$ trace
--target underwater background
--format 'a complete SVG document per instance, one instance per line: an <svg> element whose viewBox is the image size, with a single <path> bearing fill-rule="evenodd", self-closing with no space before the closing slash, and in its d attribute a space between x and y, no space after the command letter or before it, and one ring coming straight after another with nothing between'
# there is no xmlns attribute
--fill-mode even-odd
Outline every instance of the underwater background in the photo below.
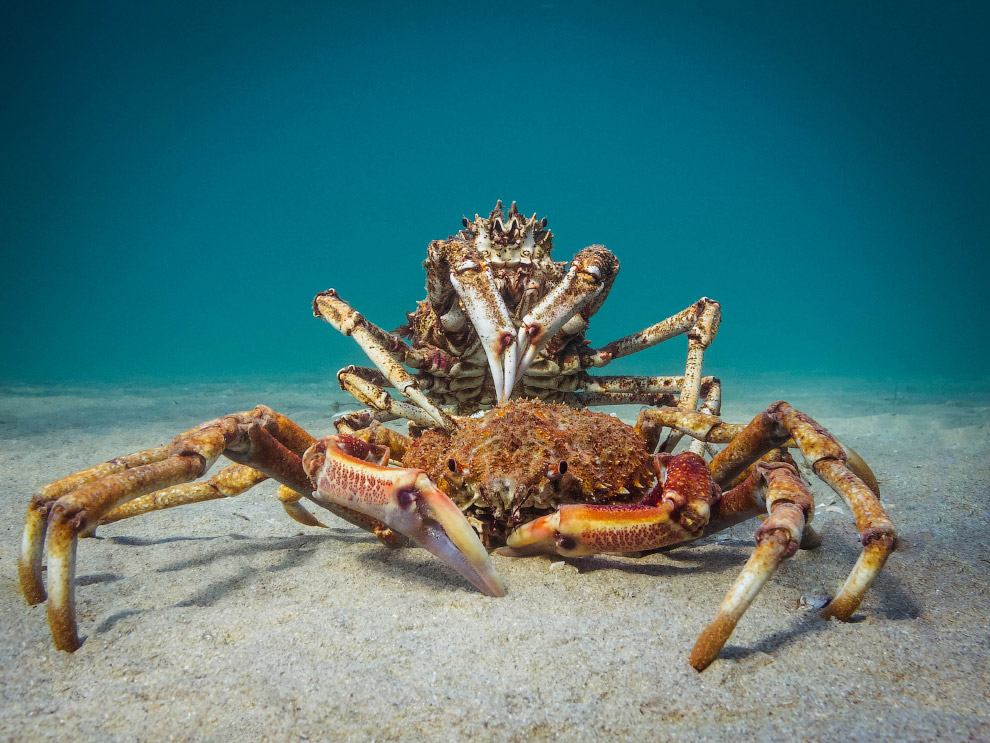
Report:
<svg viewBox="0 0 990 743"><path fill-rule="evenodd" d="M990 242L990 6L980 2L792 3L338 3L10 2L0 21L0 242L3 257L0 379L7 383L106 382L323 375L331 386L340 365L366 362L357 345L311 315L311 297L330 286L377 324L392 330L425 294L422 264L428 242L457 232L463 215L488 214L498 198L549 219L559 261L591 243L605 243L623 263L614 289L587 334L596 346L650 325L706 295L722 302L723 324L705 366L729 384L764 373L864 378L921 384L934 393L955 381L987 388ZM677 340L612 365L609 372L681 373L685 343Z"/></svg>

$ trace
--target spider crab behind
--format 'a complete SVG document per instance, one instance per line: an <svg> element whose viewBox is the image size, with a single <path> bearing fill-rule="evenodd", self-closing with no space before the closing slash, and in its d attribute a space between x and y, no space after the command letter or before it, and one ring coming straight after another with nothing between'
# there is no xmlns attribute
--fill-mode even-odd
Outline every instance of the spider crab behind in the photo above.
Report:
<svg viewBox="0 0 990 743"><path fill-rule="evenodd" d="M337 379L366 408L336 419L337 434L318 441L289 419L264 406L212 420L175 437L170 444L118 458L45 485L36 492L28 509L19 570L22 589L30 605L48 600L49 625L57 648L70 651L80 647L73 601L77 537L91 535L97 526L151 511L240 494L270 476L281 484L277 493L290 517L309 526L323 526L300 502L302 497L369 531L390 548L414 543L431 551L488 596L505 594L486 547L514 556L543 552L571 556L608 552L641 552L688 541L763 512L768 516L757 532L757 548L692 652L691 663L701 671L715 658L744 611L781 560L817 542L809 526L814 502L786 451L793 446L850 506L863 546L858 562L824 615L848 619L894 547L895 532L881 505L876 481L867 464L812 419L779 401L744 426L722 422L720 380L701 376L702 360L721 322L719 304L707 298L656 324L594 350L584 336L590 319L602 306L618 271L618 260L600 244L584 248L568 265L551 260L552 236L543 219L521 217L514 202L507 215L499 202L488 218L465 219L459 234L430 244L426 258L427 296L393 334L371 323L330 289L314 298L314 313L357 341L375 366L342 368ZM687 336L687 362L682 376L595 376L587 371L681 334ZM611 404L645 404L634 429L584 407ZM221 454L236 463L196 483ZM407 418L413 440L381 424ZM42 580L42 557L48 535L48 596ZM692 439L684 452L673 453L683 436ZM397 389L406 400L394 400L387 389ZM465 417L492 408L479 419Z"/></svg>

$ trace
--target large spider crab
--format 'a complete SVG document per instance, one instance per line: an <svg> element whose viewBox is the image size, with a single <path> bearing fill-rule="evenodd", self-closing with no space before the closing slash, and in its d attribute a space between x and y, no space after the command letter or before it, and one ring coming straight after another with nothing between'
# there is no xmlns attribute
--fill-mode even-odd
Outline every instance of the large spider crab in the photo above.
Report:
<svg viewBox="0 0 990 743"><path fill-rule="evenodd" d="M369 322L330 289L314 298L314 313L357 341L376 368L348 366L337 374L340 385L367 407L336 419L337 434L318 441L291 420L265 406L211 420L175 437L170 444L120 457L49 483L35 492L27 513L19 571L22 590L30 605L47 600L49 624L56 648L72 652L80 646L73 604L77 537L91 535L98 526L145 512L240 494L270 476L279 482L278 496L290 517L310 526L323 525L299 502L304 498L375 534L388 547L416 544L429 550L487 595L506 593L487 550L514 557L543 552L568 556L649 551L687 541L764 513L754 552L693 650L690 663L701 671L714 660L746 608L782 560L820 541L809 525L815 503L787 451L798 447L814 471L849 504L863 545L859 560L822 616L848 619L894 547L896 531L881 506L876 478L862 459L809 417L779 401L744 426L722 422L720 380L701 376L703 356L718 330L720 305L707 298L656 324L594 350L583 336L591 318L603 304L618 270L618 260L600 244L584 248L568 265L551 260L552 238L544 220L521 217L514 202L506 214L500 201L487 218L465 219L462 232L430 244L426 261L427 297L396 332L389 333ZM688 336L687 364L682 376L593 376L586 371L681 334ZM587 405L645 404L634 428ZM236 463L196 483L221 454ZM400 418L409 420L410 437L382 424ZM41 577L46 533L48 537L48 596ZM685 434L692 442L681 452L673 451ZM397 389L407 400L393 399L388 389Z"/></svg>

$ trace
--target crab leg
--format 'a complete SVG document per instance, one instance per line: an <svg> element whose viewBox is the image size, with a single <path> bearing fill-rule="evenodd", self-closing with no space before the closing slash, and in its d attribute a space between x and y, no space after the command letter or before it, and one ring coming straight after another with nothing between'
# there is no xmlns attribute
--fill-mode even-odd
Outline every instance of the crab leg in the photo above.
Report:
<svg viewBox="0 0 990 743"><path fill-rule="evenodd" d="M48 518L51 507L59 498L95 481L134 468L160 461L168 457L169 447L163 446L116 458L59 479L40 487L34 494L28 509L22 541L22 550L18 565L20 587L27 601L31 606L45 601L46 597L42 575L42 570L45 539L48 526Z"/></svg>
<svg viewBox="0 0 990 743"><path fill-rule="evenodd" d="M587 327L587 319L597 311L611 287L619 268L619 261L603 245L595 245L582 249L574 258L565 277L527 314L522 318L522 324L518 331L518 341L521 354L516 376L522 377L549 340L580 312L582 322L580 331Z"/></svg>
<svg viewBox="0 0 990 743"><path fill-rule="evenodd" d="M29 604L39 603L46 598L41 579L41 554L48 530L48 619L56 648L72 652L80 646L75 619L75 562L78 537L86 533L120 505L146 494L193 480L206 472L221 453L299 491L306 492L311 486L294 451L301 451L313 438L287 418L264 406L258 406L254 411L227 416L209 422L176 437L170 446L135 454L62 479L40 489L32 499L26 520L19 572L23 592Z"/></svg>
<svg viewBox="0 0 990 743"><path fill-rule="evenodd" d="M385 419L404 418L426 428L433 428L436 424L436 418L426 410L406 402L397 401L383 389L388 380L376 370L352 366L348 366L338 372L337 378L342 388L356 398L358 402L386 415ZM436 408L442 413L442 408Z"/></svg>
<svg viewBox="0 0 990 743"><path fill-rule="evenodd" d="M237 496L263 481L268 479L267 475L245 465L234 464L222 469L207 480L199 482L187 482L152 492L123 503L112 510L99 520L99 525L107 524L155 511L217 499ZM90 536L91 534L81 533L80 536Z"/></svg>
<svg viewBox="0 0 990 743"><path fill-rule="evenodd" d="M456 426L448 415L430 402L419 386L416 380L395 357L389 347L405 352L413 352L408 344L371 323L340 297L335 290L330 289L315 296L313 303L314 316L322 318L344 335L353 337L385 378L405 396L417 404L435 421L447 430L454 430Z"/></svg>
<svg viewBox="0 0 990 743"><path fill-rule="evenodd" d="M793 466L786 463L770 463L760 462L747 482L740 489L755 487L757 500L765 503L769 515L756 532L756 548L720 606L715 616L699 637L690 656L690 663L697 671L703 671L716 657L728 639L742 615L783 560L795 554L805 539L806 526L811 519L814 508L813 498Z"/></svg>
<svg viewBox="0 0 990 743"><path fill-rule="evenodd" d="M693 345L702 351L712 343L720 325L720 304L716 301L703 296L697 302L678 313L640 331L609 343L591 354L589 366L602 367L617 359L643 350L682 334L687 334L689 341L689 356L688 367L685 374L687 387L692 386L694 377L693 371L697 371L700 384L700 355L696 350L692 355L691 340L696 341ZM693 354L695 363L691 361Z"/></svg>
<svg viewBox="0 0 990 743"><path fill-rule="evenodd" d="M645 329L607 344L582 360L582 365L598 367L604 366L617 358L623 357L660 343L681 334L686 334L688 339L688 352L678 406L681 410L693 411L697 406L703 383L702 372L704 354L714 340L720 325L721 310L719 302L703 297L698 302L676 314ZM663 444L664 451L672 451L681 437L680 433L673 433Z"/></svg>
<svg viewBox="0 0 990 743"><path fill-rule="evenodd" d="M781 401L774 403L739 431L737 426L729 445L719 453L711 463L712 476L718 483L729 483L754 462L773 448L796 444L816 474L830 486L846 503L853 515L863 549L849 576L837 595L821 614L827 618L848 619L860 604L868 588L893 550L896 539L896 532L879 499L879 490L875 476L863 460L807 415ZM706 440L713 440L731 432L717 417L694 413L690 422L708 430L700 437Z"/></svg>
<svg viewBox="0 0 990 743"><path fill-rule="evenodd" d="M311 497L316 503L328 506L342 506L380 521L435 555L465 578L483 593L490 596L505 596L505 588L479 538L455 504L433 484L423 470L381 466L388 447L366 442L349 435L337 435L324 438L308 449L303 458L303 466L317 488Z"/></svg>

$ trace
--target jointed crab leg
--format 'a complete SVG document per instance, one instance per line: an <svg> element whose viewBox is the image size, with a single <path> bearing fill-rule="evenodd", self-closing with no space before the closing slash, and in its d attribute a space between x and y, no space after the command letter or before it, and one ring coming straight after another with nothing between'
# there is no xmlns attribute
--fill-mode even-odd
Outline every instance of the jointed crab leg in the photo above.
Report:
<svg viewBox="0 0 990 743"><path fill-rule="evenodd" d="M487 596L504 596L505 587L492 565L488 554L477 535L457 506L433 484L423 470L381 466L388 456L388 448L347 435L328 436L312 446L304 455L303 464L307 473L318 488L312 497L316 503L346 507L382 522L440 558Z"/></svg>
<svg viewBox="0 0 990 743"><path fill-rule="evenodd" d="M813 514L814 504L812 496L792 465L784 463L770 463L760 462L755 467L749 479L740 489L755 489L758 502L765 502L769 515L756 532L756 548L720 606L716 615L699 637L690 657L691 665L699 671L704 670L718 655L742 615L782 561L796 553L804 540L806 526Z"/></svg>
<svg viewBox="0 0 990 743"><path fill-rule="evenodd" d="M288 485L294 489L307 491L310 487L297 454L312 438L286 418L263 406L252 411L219 418L179 436L169 446L143 452L108 463L109 474L99 477L100 466L46 485L32 499L27 516L19 572L24 594L29 603L39 603L46 598L41 579L41 555L47 527L51 527L48 542L48 618L56 648L73 652L80 644L75 623L74 580L77 539L118 506L145 494L195 479L204 473L222 453Z"/></svg>
<svg viewBox="0 0 990 743"><path fill-rule="evenodd" d="M694 340L694 345L702 351L710 345L718 330L720 322L720 303L703 296L697 302L674 315L642 330L617 340L608 343L592 353L587 366L602 367L614 360L648 348L682 334L688 334L689 344ZM696 369L700 373L700 361L699 354L689 352L688 370L685 376L690 380L686 386L692 386L693 373ZM693 364L690 359L692 355L698 360Z"/></svg>
<svg viewBox="0 0 990 743"><path fill-rule="evenodd" d="M425 410L409 403L394 400L383 388L389 382L376 370L350 366L339 371L337 376L342 388L355 397L360 403L387 415L384 419L404 418L424 427L431 428L436 425L436 418ZM436 407L442 413L442 408Z"/></svg>
<svg viewBox="0 0 990 743"><path fill-rule="evenodd" d="M110 523L155 511L223 498L233 497L268 479L267 475L246 465L234 464L220 470L205 481L184 483L154 491L123 503L112 510L99 520L98 525ZM90 535L82 532L80 536Z"/></svg>
<svg viewBox="0 0 990 743"><path fill-rule="evenodd" d="M847 620L860 604L866 591L893 550L897 533L879 501L879 489L875 476L863 460L812 419L784 402L775 402L745 426L725 424L716 416L678 411L644 411L637 426L645 420L658 421L705 441L728 442L728 446L719 453L711 463L712 476L722 487L731 482L762 456L774 448L796 445L817 474L845 501L854 517L863 549L849 576L837 595L823 611L822 616Z"/></svg>
<svg viewBox="0 0 990 743"><path fill-rule="evenodd" d="M319 293L314 299L313 306L314 315L325 320L344 335L353 337L382 374L404 395L421 407L440 425L450 431L456 426L448 415L428 400L415 379L395 357L389 347L408 352L412 351L408 344L371 323L340 297L334 289Z"/></svg>
<svg viewBox="0 0 990 743"><path fill-rule="evenodd" d="M614 360L660 343L681 334L686 334L688 339L688 349L684 377L677 408L692 412L697 406L703 383L702 372L704 352L712 344L720 325L721 309L719 303L703 296L698 302L676 314L643 330L607 344L583 359L581 363L588 367L602 367ZM674 432L664 443L664 451L672 451L681 435Z"/></svg>
<svg viewBox="0 0 990 743"><path fill-rule="evenodd" d="M36 491L28 508L22 542L22 552L18 564L20 585L28 603L34 605L43 602L46 598L42 575L43 552L50 508L61 497L95 481L134 468L161 461L169 455L169 447L163 446L116 458L44 485Z"/></svg>

